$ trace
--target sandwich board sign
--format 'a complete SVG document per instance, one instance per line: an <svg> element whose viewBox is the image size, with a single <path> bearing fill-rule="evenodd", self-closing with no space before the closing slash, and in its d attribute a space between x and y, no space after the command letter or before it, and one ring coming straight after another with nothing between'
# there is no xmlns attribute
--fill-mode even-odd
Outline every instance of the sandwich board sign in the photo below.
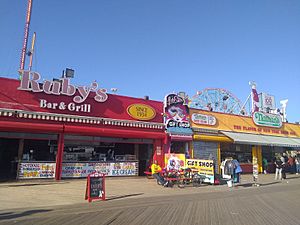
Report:
<svg viewBox="0 0 300 225"><path fill-rule="evenodd" d="M101 199L99 200L105 200L105 175L97 172L96 172L89 174L87 178L86 192L85 196L85 200L88 200L88 202L92 202L90 201L95 200Z"/></svg>

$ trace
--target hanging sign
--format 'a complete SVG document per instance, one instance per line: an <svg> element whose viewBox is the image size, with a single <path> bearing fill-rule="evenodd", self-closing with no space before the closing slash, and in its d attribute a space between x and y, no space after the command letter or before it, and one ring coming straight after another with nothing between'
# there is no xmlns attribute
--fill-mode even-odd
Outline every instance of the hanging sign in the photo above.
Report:
<svg viewBox="0 0 300 225"><path fill-rule="evenodd" d="M93 200L102 199L100 200L105 200L105 176L106 175L95 172L96 173L89 174L87 178L86 192L85 196L85 200L87 200L90 202Z"/></svg>

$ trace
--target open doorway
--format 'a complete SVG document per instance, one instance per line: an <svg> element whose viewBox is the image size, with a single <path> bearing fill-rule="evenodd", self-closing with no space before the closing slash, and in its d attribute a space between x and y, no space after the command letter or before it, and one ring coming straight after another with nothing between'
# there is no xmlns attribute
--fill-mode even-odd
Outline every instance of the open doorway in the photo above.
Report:
<svg viewBox="0 0 300 225"><path fill-rule="evenodd" d="M145 176L145 175L144 171L148 171L148 168L150 168L152 162L153 150L153 145L151 144L139 144L138 147L138 151L139 169L139 176Z"/></svg>
<svg viewBox="0 0 300 225"><path fill-rule="evenodd" d="M17 166L18 160L17 162L18 151L19 141L18 139L14 139L0 138L0 180L7 180L16 179L17 171Z"/></svg>

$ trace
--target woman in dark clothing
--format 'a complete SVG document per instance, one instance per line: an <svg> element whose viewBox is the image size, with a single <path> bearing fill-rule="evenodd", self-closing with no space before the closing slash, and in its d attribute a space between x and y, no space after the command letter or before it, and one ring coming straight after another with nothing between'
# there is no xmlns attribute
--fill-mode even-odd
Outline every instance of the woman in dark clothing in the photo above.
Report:
<svg viewBox="0 0 300 225"><path fill-rule="evenodd" d="M275 179L276 181L279 175L279 180L282 180L282 166L283 164L280 158L277 158L275 161L275 168L276 166L275 175Z"/></svg>

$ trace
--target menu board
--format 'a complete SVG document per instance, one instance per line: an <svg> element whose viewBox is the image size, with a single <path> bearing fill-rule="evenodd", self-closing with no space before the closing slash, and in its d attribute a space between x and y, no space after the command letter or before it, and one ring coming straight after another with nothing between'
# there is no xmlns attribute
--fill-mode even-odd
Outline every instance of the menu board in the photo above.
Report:
<svg viewBox="0 0 300 225"><path fill-rule="evenodd" d="M86 177L90 174L94 172L105 174L105 176L137 176L138 174L138 162L114 162L106 163L94 162L91 162L87 163L63 163L62 166L62 178L67 178Z"/></svg>
<svg viewBox="0 0 300 225"><path fill-rule="evenodd" d="M96 162L76 162L72 163L62 163L62 178L75 178L86 177L90 174L94 172L102 173L106 176L138 176L138 162L112 162L108 163ZM22 179L41 178L55 178L55 173L56 163L52 162L23 162L25 163L20 163L19 168L19 173L18 178Z"/></svg>
<svg viewBox="0 0 300 225"><path fill-rule="evenodd" d="M19 164L19 171L18 178L20 179L39 178L54 178L55 176L55 171L56 163L38 162L23 162Z"/></svg>

